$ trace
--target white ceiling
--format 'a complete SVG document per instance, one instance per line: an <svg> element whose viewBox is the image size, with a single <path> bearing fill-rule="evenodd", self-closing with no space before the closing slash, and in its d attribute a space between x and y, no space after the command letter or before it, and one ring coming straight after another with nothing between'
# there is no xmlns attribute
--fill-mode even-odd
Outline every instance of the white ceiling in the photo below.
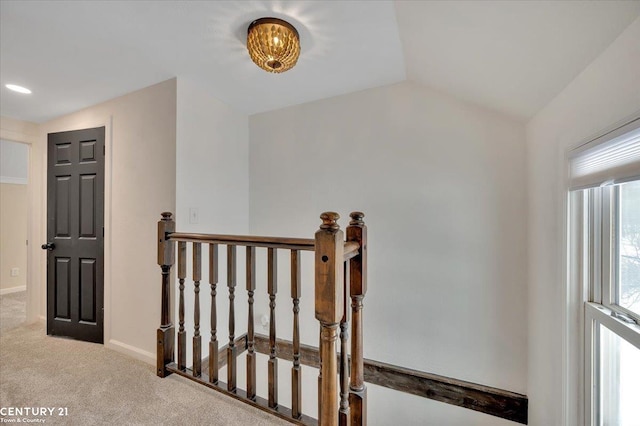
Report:
<svg viewBox="0 0 640 426"><path fill-rule="evenodd" d="M528 119L553 99L627 27L640 15L640 1L398 1L396 5L398 23L406 62L408 78L459 97L520 119Z"/></svg>
<svg viewBox="0 0 640 426"><path fill-rule="evenodd" d="M202 82L217 98L239 110L250 114L404 80L404 63L392 1L357 2L211 1L134 1L110 2L94 1L46 2L26 1L4 1L0 2L0 73L2 86L1 107L3 115L40 122L176 76L189 76ZM301 37L301 56L295 68L283 74L269 74L254 65L246 50L246 31L250 21L265 16L283 17L297 28ZM10 82L25 86L34 92L29 96L20 96L9 91L3 86Z"/></svg>
<svg viewBox="0 0 640 426"><path fill-rule="evenodd" d="M122 1L0 1L0 114L15 118L41 122L176 76L196 79L217 98L243 112L250 114L411 79L523 120L529 118L555 96L640 14L640 1L463 2L377 1ZM245 47L246 28L253 19L265 16L283 17L295 25L301 35L302 54L297 66L285 74L268 74L252 64ZM26 96L10 92L3 86L10 82L31 88L34 94Z"/></svg>

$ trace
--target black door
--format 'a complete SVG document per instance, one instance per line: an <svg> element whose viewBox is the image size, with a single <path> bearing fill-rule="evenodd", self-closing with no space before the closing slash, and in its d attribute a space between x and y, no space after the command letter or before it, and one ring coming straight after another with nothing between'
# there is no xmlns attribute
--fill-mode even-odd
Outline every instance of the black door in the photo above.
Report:
<svg viewBox="0 0 640 426"><path fill-rule="evenodd" d="M47 244L42 247L48 250L47 263L47 334L68 337L91 342L103 343L104 238L104 149L105 127L48 134Z"/></svg>

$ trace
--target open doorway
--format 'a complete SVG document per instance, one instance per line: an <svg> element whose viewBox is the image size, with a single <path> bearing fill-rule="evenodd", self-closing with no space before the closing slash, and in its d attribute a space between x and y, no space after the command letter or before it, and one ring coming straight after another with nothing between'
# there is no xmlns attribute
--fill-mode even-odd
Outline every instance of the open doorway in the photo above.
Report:
<svg viewBox="0 0 640 426"><path fill-rule="evenodd" d="M26 298L28 262L27 257L28 221L28 185L29 145L0 139L0 329L5 330L16 327L25 322L26 318Z"/></svg>

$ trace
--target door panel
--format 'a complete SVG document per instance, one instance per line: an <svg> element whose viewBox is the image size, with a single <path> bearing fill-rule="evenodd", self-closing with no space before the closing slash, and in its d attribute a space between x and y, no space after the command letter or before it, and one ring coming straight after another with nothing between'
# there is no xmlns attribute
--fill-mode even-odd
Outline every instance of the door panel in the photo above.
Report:
<svg viewBox="0 0 640 426"><path fill-rule="evenodd" d="M80 321L92 323L96 322L95 302L96 268L96 259L80 259Z"/></svg>
<svg viewBox="0 0 640 426"><path fill-rule="evenodd" d="M95 219L95 206L96 202L95 198L96 186L96 175L84 175L80 177L80 204L80 238L96 238Z"/></svg>
<svg viewBox="0 0 640 426"><path fill-rule="evenodd" d="M55 270L55 299L56 297L55 306L56 306L55 313L55 318L58 319L70 320L70 273L69 269L70 263L70 258L56 257L55 259L56 263Z"/></svg>
<svg viewBox="0 0 640 426"><path fill-rule="evenodd" d="M54 191L56 196L55 201L56 206L55 221L55 234L56 238L61 238L70 237L70 224L71 220L70 215L70 208L71 176L56 176L55 187Z"/></svg>
<svg viewBox="0 0 640 426"><path fill-rule="evenodd" d="M48 134L48 224L47 229L48 243L53 243L48 250L47 298L47 332L51 335L66 336L87 341L103 343L104 247L104 127L74 131Z"/></svg>

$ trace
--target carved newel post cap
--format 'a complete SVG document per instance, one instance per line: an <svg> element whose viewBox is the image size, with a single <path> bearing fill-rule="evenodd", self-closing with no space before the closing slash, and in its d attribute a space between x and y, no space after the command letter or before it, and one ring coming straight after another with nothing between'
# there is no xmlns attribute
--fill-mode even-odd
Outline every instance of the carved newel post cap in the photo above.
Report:
<svg viewBox="0 0 640 426"><path fill-rule="evenodd" d="M162 220L164 221L168 221L172 220L172 213L170 212L163 212L162 214L161 212Z"/></svg>
<svg viewBox="0 0 640 426"><path fill-rule="evenodd" d="M327 230L338 230L339 228L337 221L340 217L338 213L334 212L323 212L320 216L323 222L320 227L320 229Z"/></svg>
<svg viewBox="0 0 640 426"><path fill-rule="evenodd" d="M364 216L365 216L363 212L355 211L350 213L351 221L350 220L350 225L364 225L364 221L363 220Z"/></svg>

